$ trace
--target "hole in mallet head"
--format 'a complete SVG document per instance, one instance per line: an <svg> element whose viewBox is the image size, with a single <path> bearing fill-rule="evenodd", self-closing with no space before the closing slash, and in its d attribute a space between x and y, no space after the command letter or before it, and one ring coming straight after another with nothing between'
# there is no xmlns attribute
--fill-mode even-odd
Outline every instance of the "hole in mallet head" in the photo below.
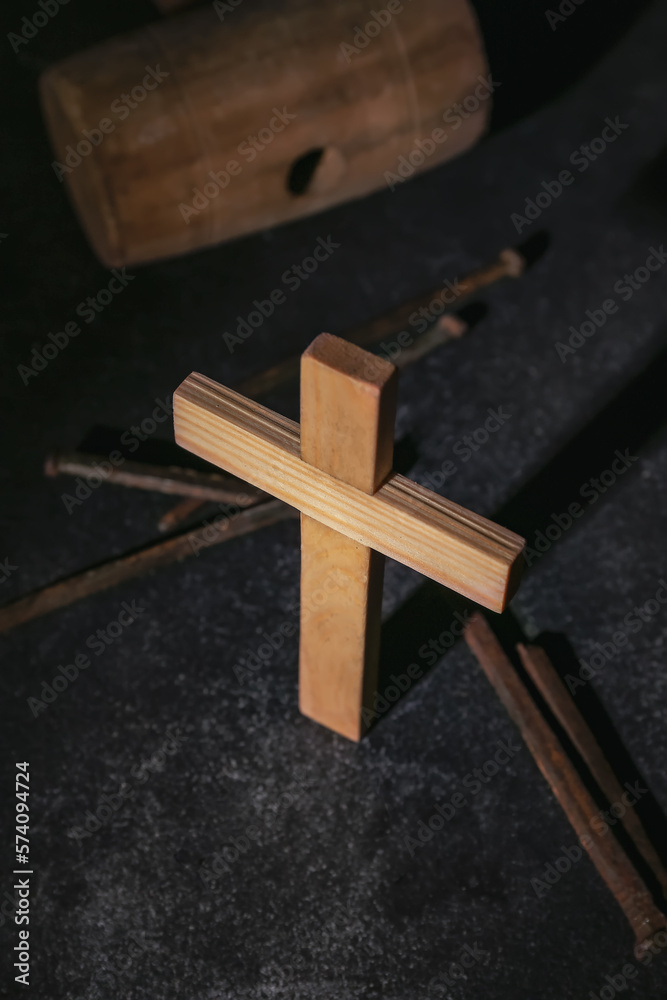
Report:
<svg viewBox="0 0 667 1000"><path fill-rule="evenodd" d="M292 165L288 176L287 185L288 190L294 195L303 195L308 191L314 176L324 152L323 147L319 147L310 150L295 160Z"/></svg>

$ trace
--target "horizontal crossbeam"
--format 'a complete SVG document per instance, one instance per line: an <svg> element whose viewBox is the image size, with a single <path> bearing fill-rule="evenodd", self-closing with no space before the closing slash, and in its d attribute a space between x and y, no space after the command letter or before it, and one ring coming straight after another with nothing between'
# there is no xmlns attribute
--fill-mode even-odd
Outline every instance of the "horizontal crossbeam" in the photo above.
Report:
<svg viewBox="0 0 667 1000"><path fill-rule="evenodd" d="M304 462L300 456L300 425L197 373L192 373L174 393L174 425L177 444L278 498L312 518L458 592L489 609L501 612L517 588L523 564L523 538L395 473L371 496Z"/></svg>

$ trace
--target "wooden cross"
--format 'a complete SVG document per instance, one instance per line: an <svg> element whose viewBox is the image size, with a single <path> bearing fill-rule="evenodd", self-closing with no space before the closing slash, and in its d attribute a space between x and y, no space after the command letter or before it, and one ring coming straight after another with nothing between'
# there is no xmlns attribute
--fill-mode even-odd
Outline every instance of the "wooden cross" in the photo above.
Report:
<svg viewBox="0 0 667 1000"><path fill-rule="evenodd" d="M384 555L391 557L492 610L501 612L519 584L524 539L391 471L398 371L392 364L340 338L321 333L301 356L301 426L196 372L190 375L173 394L176 443L301 511L301 622L299 668L299 702L302 713L352 740L360 740L365 730L363 708L373 709L377 683ZM320 596L317 606L309 599L316 591Z"/></svg>

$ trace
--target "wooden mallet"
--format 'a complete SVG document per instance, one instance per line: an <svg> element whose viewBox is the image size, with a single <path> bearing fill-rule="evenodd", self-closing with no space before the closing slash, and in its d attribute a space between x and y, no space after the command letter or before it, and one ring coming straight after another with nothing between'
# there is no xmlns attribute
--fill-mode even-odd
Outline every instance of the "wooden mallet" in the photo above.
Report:
<svg viewBox="0 0 667 1000"><path fill-rule="evenodd" d="M487 129L492 96L483 41L469 0L421 0L374 12L365 0L319 3L315 0L284 0L262 5L246 0L221 19L212 2L165 19L71 56L46 69L40 80L41 100L54 151L53 170L66 186L96 255L109 267L132 265L183 253L306 216L387 186L392 175L396 185L469 149Z"/></svg>

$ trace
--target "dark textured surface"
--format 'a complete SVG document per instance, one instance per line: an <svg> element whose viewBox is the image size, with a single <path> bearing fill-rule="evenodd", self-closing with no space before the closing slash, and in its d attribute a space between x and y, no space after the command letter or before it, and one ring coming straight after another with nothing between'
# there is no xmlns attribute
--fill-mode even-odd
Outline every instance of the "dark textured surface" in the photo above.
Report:
<svg viewBox="0 0 667 1000"><path fill-rule="evenodd" d="M9 822L14 760L32 762L32 997L224 1000L240 997L347 998L590 997L633 960L630 928L586 857L538 899L530 885L575 837L473 658L459 642L358 747L312 724L297 713L297 638L291 638L250 678L233 666L296 614L299 560L297 524L287 522L73 606L3 637L3 814ZM3 601L152 538L170 499L104 486L68 514L61 498L70 481L43 479L42 462L49 448L74 447L94 424L127 428L144 418L193 369L231 384L308 343L322 329L336 332L447 277L459 276L519 240L510 218L616 115L629 127L519 238L546 228L551 248L520 283L507 283L488 296L489 314L470 337L417 364L402 377L397 435L410 435L419 453L411 475L424 479L451 458L458 468L441 492L483 514L505 509L513 527L542 528L627 446L640 458L535 565L513 603L513 614L529 639L547 630L567 636L573 655L589 659L597 643L608 643L632 609L653 597L667 568L663 546L667 440L664 426L665 270L659 271L564 364L553 346L612 294L615 282L641 265L665 234L665 130L667 2L657 3L576 87L458 160L401 187L297 224L184 259L142 268L124 292L26 387L15 369L110 278L90 253L55 176L34 93L37 74L49 62L152 16L148 4L85 5L74 0L16 56L3 38L4 89L2 203L5 344L2 551L17 568L1 587ZM663 607L593 679L596 694L661 809L667 809ZM414 573L388 566L385 605L394 617L396 665L427 664L418 649L449 626L433 594ZM341 248L232 356L221 337L329 233ZM146 610L36 719L26 702L86 645L87 636L115 619L124 600ZM469 461L456 458L455 444L501 405L512 417ZM427 844L411 846L437 802L461 790L468 801ZM500 739L522 749L475 795L465 777L492 757ZM659 957L631 981L626 996L664 998L667 967ZM126 781L133 792L91 837L76 838L74 830ZM251 846L213 883L202 881L199 866L243 836ZM647 368L637 391L567 450L568 442ZM429 986L467 947L482 956L452 985ZM508 503L564 447L551 482ZM0 932L4 960L16 942L16 928L4 918ZM170 731L186 737L173 755L154 757ZM30 7L11 1L5 31L12 31ZM3 838L3 886L10 889L10 836ZM20 994L8 971L0 995ZM556 30L574 34L580 10Z"/></svg>

